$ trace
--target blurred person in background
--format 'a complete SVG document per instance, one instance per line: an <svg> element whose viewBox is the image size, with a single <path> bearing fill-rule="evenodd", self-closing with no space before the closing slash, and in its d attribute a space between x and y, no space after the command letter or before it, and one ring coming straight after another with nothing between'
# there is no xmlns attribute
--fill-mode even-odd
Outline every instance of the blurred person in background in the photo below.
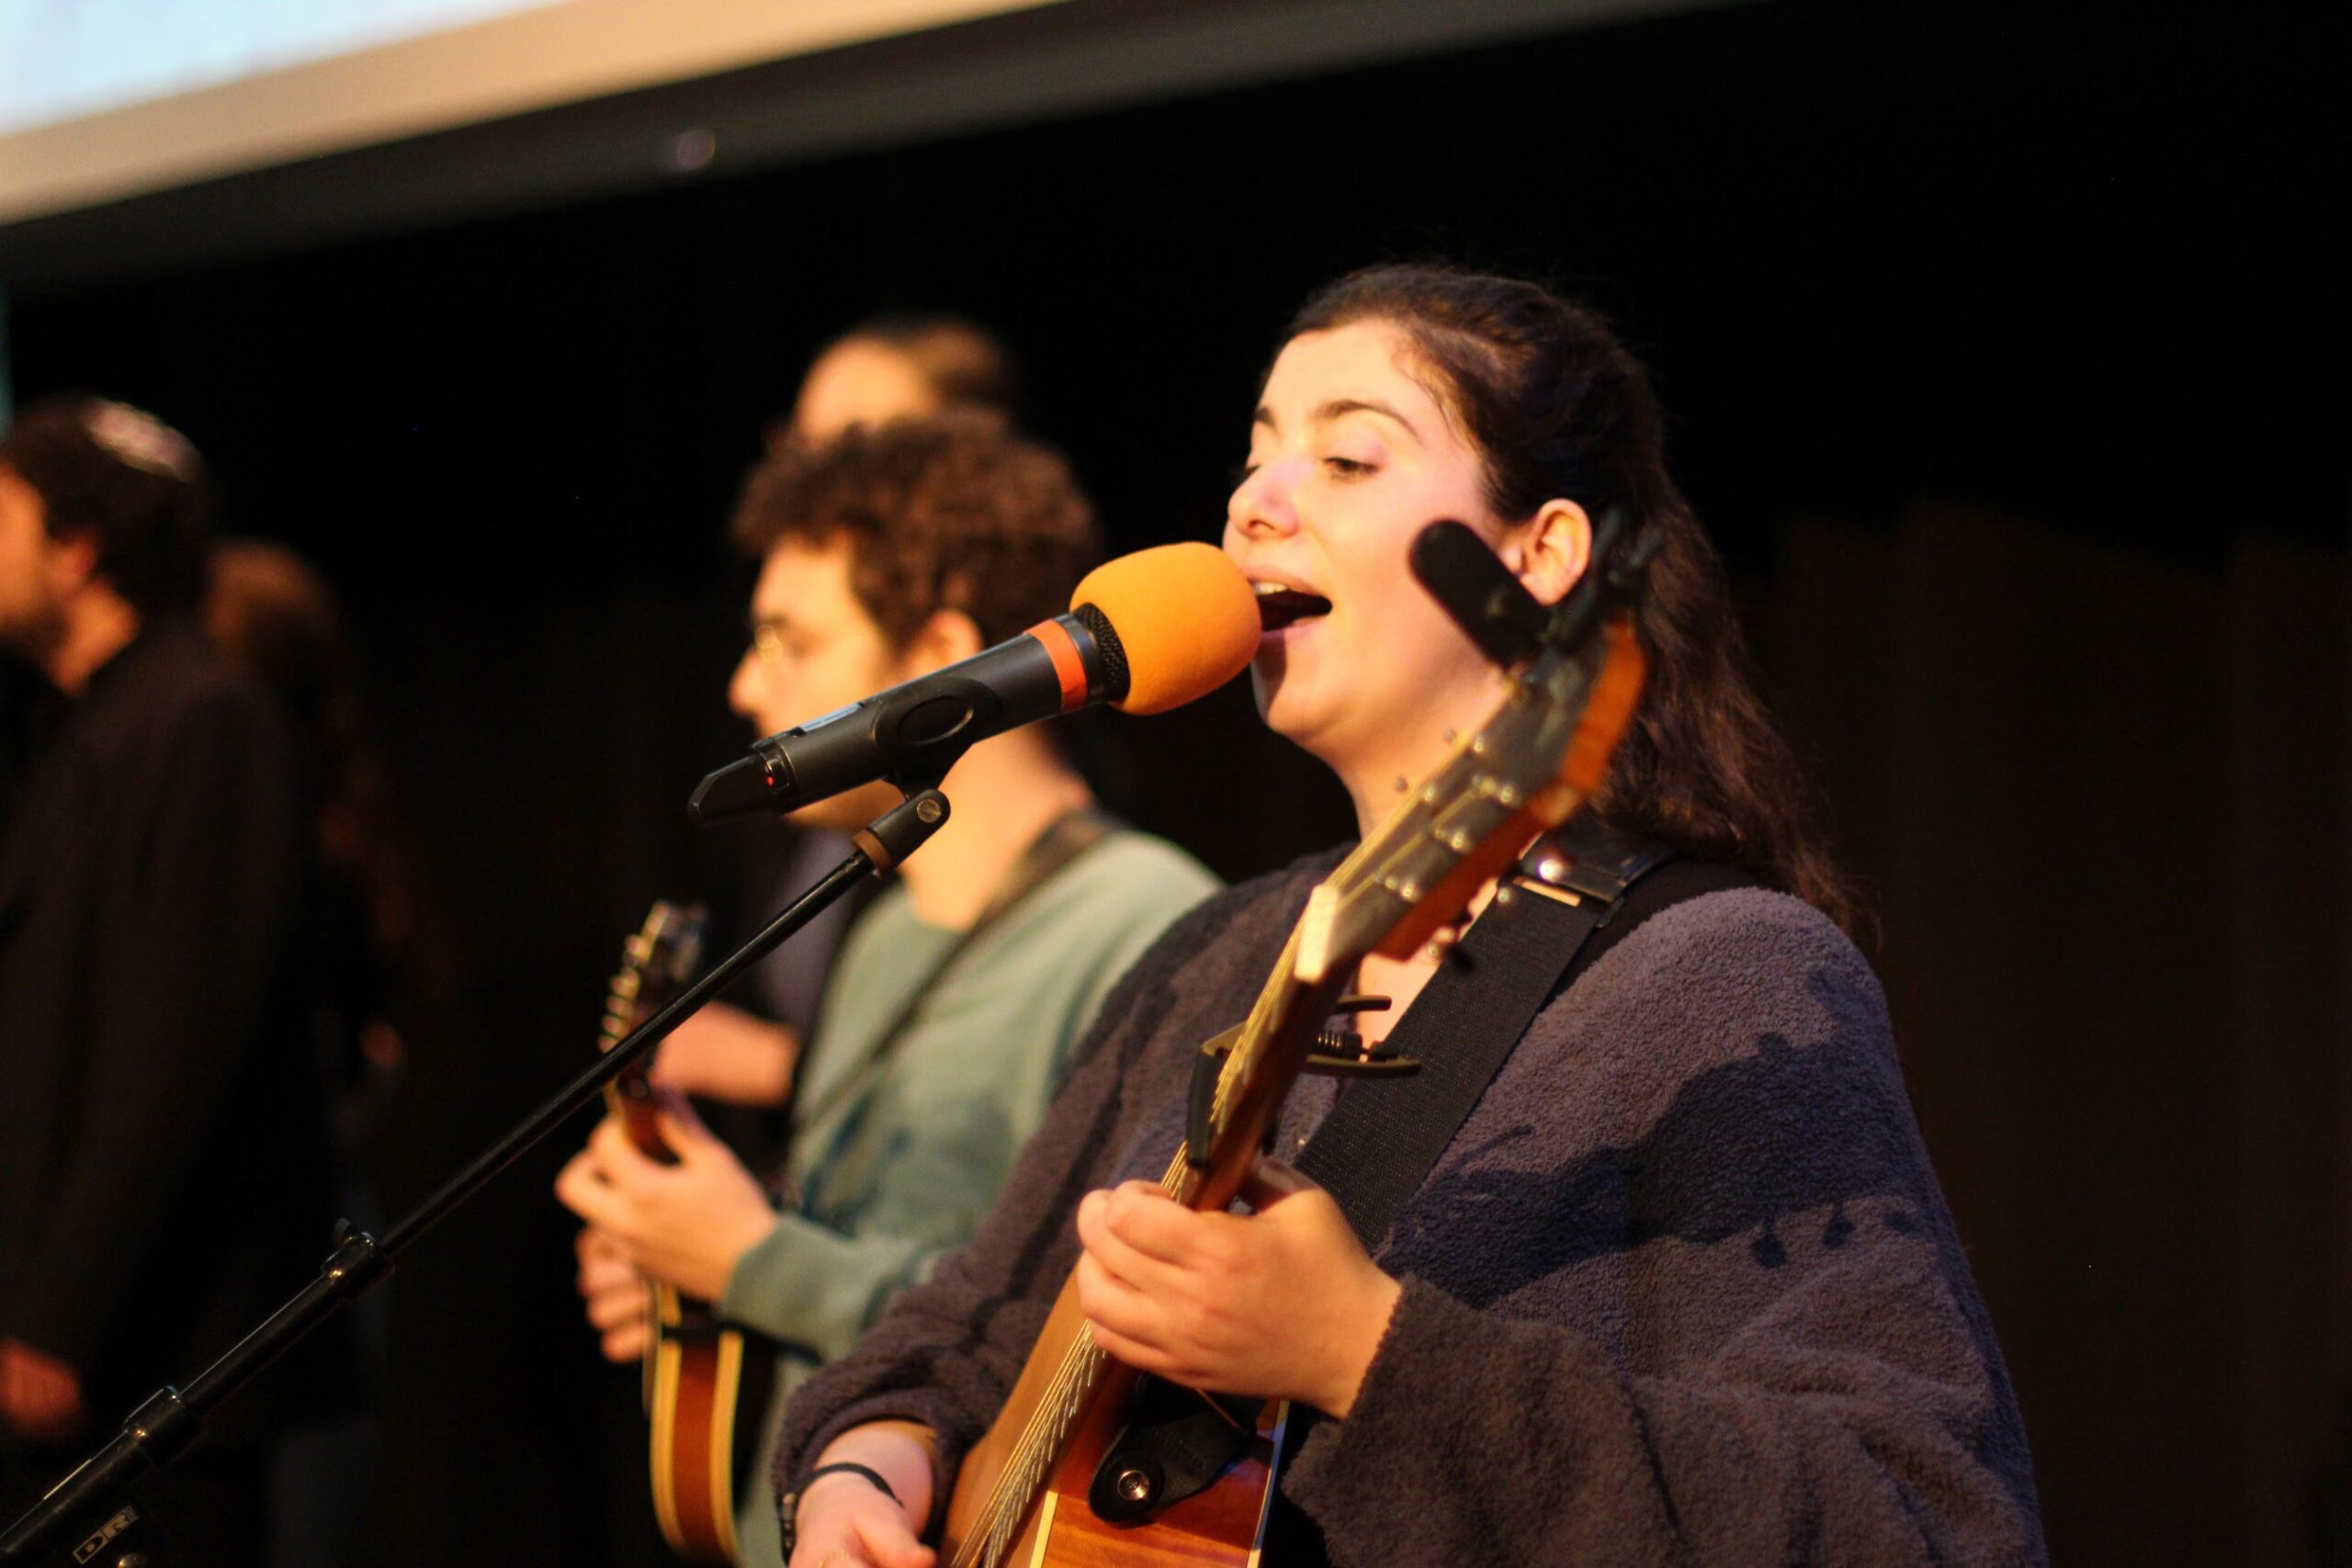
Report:
<svg viewBox="0 0 2352 1568"><path fill-rule="evenodd" d="M770 428L769 446L827 441L853 425L877 425L897 418L924 417L950 410L990 410L1013 427L1022 423L1022 377L1012 355L989 333L971 322L952 316L892 313L873 317L829 344L811 363L790 415Z"/></svg>
<svg viewBox="0 0 2352 1568"><path fill-rule="evenodd" d="M203 615L207 635L277 698L301 750L311 809L300 968L307 983L306 1033L317 1073L327 1088L337 1213L379 1234L384 1223L375 1146L403 1048L396 1025L413 949L414 924L405 875L388 829L383 771L363 704L341 611L323 578L294 551L275 543L240 539L216 548ZM353 1377L324 1388L279 1443L273 1494L271 1561L287 1568L329 1568L360 1560L379 1457L379 1407L387 1373L386 1292L377 1290L325 1330L365 1350Z"/></svg>
<svg viewBox="0 0 2352 1568"><path fill-rule="evenodd" d="M226 541L215 552L203 619L209 637L277 698L302 747L313 784L311 840L324 921L312 937L321 1000L316 1031L322 1067L337 1091L337 1143L356 1159L373 1104L401 1056L394 994L413 940L413 916L403 872L386 826L385 776L361 698L340 607L322 576L294 551L271 542Z"/></svg>
<svg viewBox="0 0 2352 1568"><path fill-rule="evenodd" d="M0 831L4 831L15 795L28 767L46 713L54 701L55 692L37 667L12 649L0 644Z"/></svg>
<svg viewBox="0 0 2352 1568"><path fill-rule="evenodd" d="M54 709L28 752L0 843L0 1062L12 1113L0 1160L0 1505L12 1518L143 1395L207 1364L316 1270L332 1219L323 1106L305 1027L301 935L309 818L300 748L272 695L204 637L198 616L210 552L213 502L198 452L181 434L142 412L91 396L62 396L29 403L0 443L0 641L40 671L54 693ZM137 1491L190 1556L201 1562L260 1562L269 1438L303 1391L333 1380L280 1369L209 1423L206 1439Z"/></svg>

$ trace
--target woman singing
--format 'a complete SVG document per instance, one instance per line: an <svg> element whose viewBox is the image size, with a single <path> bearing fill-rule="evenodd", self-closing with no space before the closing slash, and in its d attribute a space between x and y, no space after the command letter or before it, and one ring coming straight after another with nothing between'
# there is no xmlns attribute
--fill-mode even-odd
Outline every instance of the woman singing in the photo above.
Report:
<svg viewBox="0 0 2352 1568"><path fill-rule="evenodd" d="M1367 832L1498 705L1504 681L1407 571L1408 544L1433 519L1468 522L1536 599L1555 603L1589 567L1596 520L1613 507L1664 532L1635 625L1651 676L1596 807L1611 833L1670 849L1691 893L1631 926L1543 1008L1375 1252L1367 1256L1332 1198L1277 1158L1261 1163L1248 1213L1193 1213L1156 1185L1183 1134L1184 1089L1201 1042L1241 1019L1330 854L1233 889L1177 924L1120 986L989 1221L792 1404L776 1473L797 1527L796 1568L922 1568L960 1456L990 1421L1072 1268L1095 1343L1125 1363L1193 1388L1292 1400L1316 1413L1282 1477L1268 1563L2033 1563L2044 1559L2026 1440L2000 1356L1907 1105L1876 977L1843 931L1851 900L1806 818L1792 763L1745 680L1717 559L1662 465L1657 412L1643 369L1592 314L1530 284L1427 267L1383 267L1339 280L1304 307L1265 378L1223 545L1260 590L1267 625L1253 672L1264 721L1334 770ZM1394 1001L1353 1021L1374 1041L1408 1011L1441 957L1365 960L1356 988ZM1291 1096L1275 1147L1295 1156L1333 1102L1328 1080L1308 1079Z"/></svg>

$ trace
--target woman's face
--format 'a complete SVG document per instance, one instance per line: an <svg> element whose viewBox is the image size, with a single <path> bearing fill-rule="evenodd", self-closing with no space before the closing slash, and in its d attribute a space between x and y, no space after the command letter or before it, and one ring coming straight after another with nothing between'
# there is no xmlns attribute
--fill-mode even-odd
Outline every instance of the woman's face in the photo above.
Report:
<svg viewBox="0 0 2352 1568"><path fill-rule="evenodd" d="M1268 725L1326 761L1350 788L1368 826L1401 778L1416 780L1443 756L1449 729L1476 728L1500 698L1500 678L1410 574L1407 552L1425 525L1448 517L1469 525L1492 542L1506 533L1484 501L1482 460L1434 395L1411 370L1404 334L1384 322L1363 322L1293 338L1273 365L1252 423L1248 468L1229 501L1223 547L1258 588L1267 626L1252 670L1257 701Z"/></svg>

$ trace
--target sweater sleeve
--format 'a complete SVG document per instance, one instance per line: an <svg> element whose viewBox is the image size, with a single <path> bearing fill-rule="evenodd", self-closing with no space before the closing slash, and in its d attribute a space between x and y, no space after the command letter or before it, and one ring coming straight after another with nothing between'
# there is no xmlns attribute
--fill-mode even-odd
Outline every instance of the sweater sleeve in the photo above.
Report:
<svg viewBox="0 0 2352 1568"><path fill-rule="evenodd" d="M1130 834L1106 843L1057 877L1025 925L972 961L1001 970L1014 949L1043 971L1024 990L1019 1024L958 1042L951 1061L926 1060L927 1087L888 1096L889 1151L858 1197L854 1224L789 1211L730 1273L721 1306L728 1315L826 1362L842 1357L891 1296L924 1276L943 1252L971 1236L1037 1125L1075 1046L1102 1010L1107 992L1177 917L1216 886L1205 870L1156 841Z"/></svg>
<svg viewBox="0 0 2352 1568"><path fill-rule="evenodd" d="M789 1211L779 1213L770 1234L739 1259L729 1276L720 1305L724 1315L822 1361L844 1354L881 1302L913 1280L945 1244L937 1237L944 1231L969 1229L970 1205L930 1205L920 1227L883 1228L851 1235ZM951 1191L968 1190L960 1181Z"/></svg>
<svg viewBox="0 0 2352 1568"><path fill-rule="evenodd" d="M1904 1098L1875 979L1826 922L1776 895L1744 894L1749 917L1663 915L1594 970L1569 996L1578 1018L1547 1043L1542 1020L1509 1068L1510 1111L1485 1104L1401 1221L1382 1260L1407 1286L1350 1419L1314 1427L1283 1487L1321 1527L1334 1563L2019 1563L2043 1561L2030 1480L2014 1402ZM1621 1122L1559 1135L1594 1103L1623 1106ZM1508 1150L1532 1144L1566 1151L1555 1164L1515 1160ZM1569 1073L1546 1094L1526 1074Z"/></svg>

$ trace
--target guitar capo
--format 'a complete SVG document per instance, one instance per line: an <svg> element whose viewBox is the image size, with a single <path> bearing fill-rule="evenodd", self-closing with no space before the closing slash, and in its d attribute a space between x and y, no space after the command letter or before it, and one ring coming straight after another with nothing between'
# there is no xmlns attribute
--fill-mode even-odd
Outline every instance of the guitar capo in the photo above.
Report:
<svg viewBox="0 0 2352 1568"><path fill-rule="evenodd" d="M1557 605L1545 606L1530 594L1474 531L1453 519L1432 523L1415 536L1408 559L1412 574L1489 660L1506 670L1521 664L1549 649L1567 649L1581 641L1599 615L1612 605L1629 603L1639 594L1647 568L1664 544L1662 531L1651 525L1630 531L1623 508L1611 507L1595 523L1589 568Z"/></svg>

